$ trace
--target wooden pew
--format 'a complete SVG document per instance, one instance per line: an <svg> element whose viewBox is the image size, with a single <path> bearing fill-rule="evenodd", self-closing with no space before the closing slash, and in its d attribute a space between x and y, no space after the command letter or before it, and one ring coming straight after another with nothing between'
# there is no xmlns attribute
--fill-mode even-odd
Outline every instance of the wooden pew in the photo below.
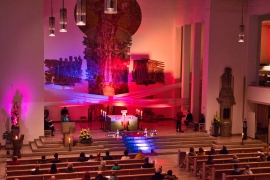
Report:
<svg viewBox="0 0 270 180"><path fill-rule="evenodd" d="M212 168L215 168L215 170L220 169L231 169L235 168L233 167L235 163L219 164L207 165L204 163L203 162L203 166L201 174L200 179L205 180L206 180L207 173L212 173ZM266 167L270 166L270 161L266 161L264 162L257 162L241 163L237 163L238 167L241 168L245 168L245 167L247 164L251 167L249 168L258 167Z"/></svg>
<svg viewBox="0 0 270 180"><path fill-rule="evenodd" d="M263 152L263 148L261 147L251 147L249 148L232 148L228 149L229 153L232 154L249 153L254 153L254 152L258 153L258 151ZM187 152L185 151L178 150L178 164L176 165L180 166L185 159ZM219 154L219 151L222 149L216 149L216 153ZM205 150L206 154L210 153L209 152L209 150ZM198 153L198 151L194 151L197 153Z"/></svg>
<svg viewBox="0 0 270 180"><path fill-rule="evenodd" d="M40 158L32 158L30 159L26 158L24 159L19 159L20 164L39 164L39 161L42 159ZM68 157L61 157L61 155L59 155L60 158L62 162L76 162L79 156L80 155ZM110 155L112 156L114 160L120 160L123 155ZM129 154L130 158L133 159L135 158L136 154ZM50 163L54 158L50 157L52 158L47 158L47 162ZM6 160L6 163L9 165L12 160Z"/></svg>
<svg viewBox="0 0 270 180"><path fill-rule="evenodd" d="M7 171L22 170L27 170L35 168L36 164L23 164L21 165L7 165ZM84 166L91 166L100 165L100 161L87 161L85 162L73 162L73 167ZM116 161L120 164L124 164L139 163L143 164L146 161L144 160L137 160L132 159L128 160L118 160ZM63 162L59 163L56 163L57 167L57 168L66 167L68 167L67 166L69 162ZM38 164L40 165L40 169L50 168L52 163L48 163L44 164ZM116 160L106 160L106 165L113 165Z"/></svg>
<svg viewBox="0 0 270 180"><path fill-rule="evenodd" d="M98 167L101 165L98 165L94 166L83 166L73 167L73 168L75 171L76 172L96 171L98 171ZM21 170L7 171L7 176L26 175L31 175L32 172L31 169L26 169L28 170ZM132 169L141 168L141 167L143 163L134 163L130 164L119 164L119 166L123 169ZM59 167L56 168L59 170L59 173L65 173L65 170L68 168L66 167L57 168ZM39 169L44 172L42 173L47 173L50 169L51 168L46 168L44 169ZM107 170L111 170L113 166L112 164L110 165L106 165L107 169ZM152 164L153 166L154 168L154 164Z"/></svg>
<svg viewBox="0 0 270 180"><path fill-rule="evenodd" d="M215 168L212 168L211 180L222 179L222 174L224 173L228 175L230 175L233 170L234 169L219 169L215 170ZM266 173L270 173L270 167L255 167L251 168L251 170L253 173L254 174ZM244 168L239 168L240 171L244 171L246 169ZM239 179L237 178L236 178L237 180ZM269 178L270 180L270 177L268 177Z"/></svg>
<svg viewBox="0 0 270 180"><path fill-rule="evenodd" d="M141 169L143 168L139 168L137 169L126 169L114 171L112 170L103 171L103 175L106 176L110 176L112 172L116 172L115 173L118 177L122 176L126 176L127 178L123 178L122 180L130 180L133 177L137 177L141 180L149 180L147 179L140 178L142 176L145 174L150 174L152 178L155 172L155 168L147 168ZM39 175L33 175L13 176L8 176L6 180L13 180L16 178L18 178L20 180L47 180L53 175L51 174L43 174ZM61 173L53 174L56 178L57 179L67 179L82 178L85 172L75 172L71 173ZM89 171L91 177L96 177L97 175L97 171ZM129 175L133 175L134 176L127 176ZM130 179L128 179L128 177L130 177Z"/></svg>
<svg viewBox="0 0 270 180"><path fill-rule="evenodd" d="M191 169L194 176L197 176L197 173L200 167L201 169L203 165L204 164L202 163L207 161L207 159L197 159L196 157L192 159L195 161L193 161L193 165ZM220 156L220 158L214 158L215 163L217 164L230 163L231 159L232 161L232 156L228 158L229 157L224 157ZM253 156L249 157L244 157L238 158L239 160L239 162L256 162L258 158L257 156Z"/></svg>
<svg viewBox="0 0 270 180"><path fill-rule="evenodd" d="M249 179L256 180L269 180L270 178L270 173L263 173L257 174L241 175L226 175L224 172L222 175L222 180L236 180L234 179L241 180L251 180Z"/></svg>

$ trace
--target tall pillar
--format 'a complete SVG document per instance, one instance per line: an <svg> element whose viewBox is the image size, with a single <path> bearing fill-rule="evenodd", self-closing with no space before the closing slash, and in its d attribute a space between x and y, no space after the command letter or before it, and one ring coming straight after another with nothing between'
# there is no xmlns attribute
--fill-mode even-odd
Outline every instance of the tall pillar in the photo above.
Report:
<svg viewBox="0 0 270 180"><path fill-rule="evenodd" d="M192 42L191 46L192 50L192 67L191 94L191 102L190 100L191 105L191 109L193 114L193 118L195 121L199 120L200 108L200 92L201 86L200 82L201 60L201 48L202 24L200 23L195 23L194 26L192 33Z"/></svg>
<svg viewBox="0 0 270 180"><path fill-rule="evenodd" d="M181 85L181 97L184 98L189 98L190 74L190 58L191 36L191 25L184 25L183 32L183 49L182 64L182 68ZM184 105L183 109L187 109L190 107L185 107Z"/></svg>

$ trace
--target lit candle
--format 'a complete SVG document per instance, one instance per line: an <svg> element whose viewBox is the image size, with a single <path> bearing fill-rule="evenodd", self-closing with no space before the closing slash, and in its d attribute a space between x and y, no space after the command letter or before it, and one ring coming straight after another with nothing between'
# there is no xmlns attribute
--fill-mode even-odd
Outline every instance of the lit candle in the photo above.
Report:
<svg viewBox="0 0 270 180"><path fill-rule="evenodd" d="M15 138L17 141L18 137L18 136L16 136Z"/></svg>
<svg viewBox="0 0 270 180"><path fill-rule="evenodd" d="M69 139L69 145L70 143L70 137Z"/></svg>
<svg viewBox="0 0 270 180"><path fill-rule="evenodd" d="M244 133L242 133L242 140L244 137Z"/></svg>

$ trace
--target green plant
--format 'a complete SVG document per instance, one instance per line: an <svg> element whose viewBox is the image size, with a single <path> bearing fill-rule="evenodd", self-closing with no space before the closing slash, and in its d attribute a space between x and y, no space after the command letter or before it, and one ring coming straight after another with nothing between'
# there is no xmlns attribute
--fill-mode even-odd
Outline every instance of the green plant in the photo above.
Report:
<svg viewBox="0 0 270 180"><path fill-rule="evenodd" d="M221 124L221 122L219 116L218 117L217 112L214 116L214 118L212 122L212 125L215 126L219 127Z"/></svg>

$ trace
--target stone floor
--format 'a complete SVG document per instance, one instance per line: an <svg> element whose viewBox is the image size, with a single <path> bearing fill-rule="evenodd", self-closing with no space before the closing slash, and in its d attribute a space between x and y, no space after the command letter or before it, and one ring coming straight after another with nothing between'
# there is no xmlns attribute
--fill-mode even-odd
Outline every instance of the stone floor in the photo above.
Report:
<svg viewBox="0 0 270 180"><path fill-rule="evenodd" d="M183 124L182 126L185 133L180 133L175 131L175 125L174 121L170 120L165 120L153 123L149 123L143 122L140 126L142 125L143 129L147 127L148 131L152 130L156 130L158 132L158 136L184 136L191 135L200 136L201 132L194 132L192 128L188 130ZM172 170L174 174L178 176L179 179L184 180L191 180L198 179L194 177L189 173L184 170L177 167L177 154L169 154L167 155L150 156L150 160L156 162L156 167L162 166L163 172L167 172L168 170ZM100 129L100 124L97 122L91 122L87 123L76 123L76 132L74 135L74 139L78 139L79 135L79 131L83 128L89 129L93 139L104 138L108 137L108 132L105 132ZM50 138L52 140L61 140L62 138L61 128L61 124L55 122L54 125L56 129L55 136ZM227 138L221 137L216 137L216 141L227 143L226 142L236 141L240 141L241 137L240 136L232 136ZM0 161L1 167L5 161L6 150L2 149L0 151L0 157L1 155ZM31 152L30 146L26 145L22 147L21 153L27 153ZM0 179L4 179L5 169L0 167ZM188 151L188 148L184 148L180 150ZM172 149L173 152L178 150L176 149ZM122 152L113 152L116 153L124 153Z"/></svg>

